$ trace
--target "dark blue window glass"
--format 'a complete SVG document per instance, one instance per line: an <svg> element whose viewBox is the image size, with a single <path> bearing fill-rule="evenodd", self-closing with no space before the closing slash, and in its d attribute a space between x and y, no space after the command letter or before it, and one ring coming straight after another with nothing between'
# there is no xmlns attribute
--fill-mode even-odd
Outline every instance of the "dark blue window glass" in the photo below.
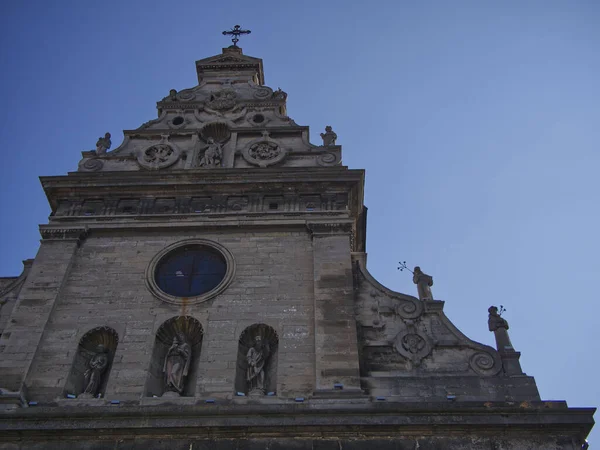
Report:
<svg viewBox="0 0 600 450"><path fill-rule="evenodd" d="M226 271L226 262L223 256L216 250L198 245L191 245L177 249L163 257L156 267L155 277L157 284L162 291L175 297L194 297L208 292L215 288L224 278Z"/></svg>

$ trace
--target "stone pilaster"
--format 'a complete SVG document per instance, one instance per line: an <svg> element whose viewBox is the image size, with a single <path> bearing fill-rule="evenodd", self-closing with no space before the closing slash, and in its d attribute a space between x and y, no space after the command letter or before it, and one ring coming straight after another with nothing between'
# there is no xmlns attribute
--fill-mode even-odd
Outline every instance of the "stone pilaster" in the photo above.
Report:
<svg viewBox="0 0 600 450"><path fill-rule="evenodd" d="M350 235L353 224L348 223L312 223L308 225L313 237L314 278L315 338L315 364L316 380L315 387L316 393L336 390L336 385L343 385L342 392L360 392L359 363L356 324L354 314L352 269L350 251Z"/></svg>
<svg viewBox="0 0 600 450"><path fill-rule="evenodd" d="M41 230L42 238L41 245L29 274L21 290L2 338L0 349L0 387L14 393L26 393L24 382L47 324L70 268L76 248L86 233L85 229L55 229L44 227Z"/></svg>

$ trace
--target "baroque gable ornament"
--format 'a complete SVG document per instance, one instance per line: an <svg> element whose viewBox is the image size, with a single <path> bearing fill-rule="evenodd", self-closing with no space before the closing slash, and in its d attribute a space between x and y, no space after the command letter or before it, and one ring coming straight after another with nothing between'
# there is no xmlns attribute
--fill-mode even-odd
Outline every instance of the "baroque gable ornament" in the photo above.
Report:
<svg viewBox="0 0 600 450"><path fill-rule="evenodd" d="M225 88L215 92L211 94L208 101L206 102L206 106L212 110L221 111L233 109L236 105L237 101L237 93L233 89L229 88Z"/></svg>
<svg viewBox="0 0 600 450"><path fill-rule="evenodd" d="M181 152L173 143L168 142L169 135L163 135L160 142L158 144L154 144L139 153L137 159L140 166L150 170L157 170L166 168L172 165L179 159Z"/></svg>
<svg viewBox="0 0 600 450"><path fill-rule="evenodd" d="M270 137L268 131L263 131L263 137L252 141L242 150L242 155L248 163L261 167L265 167L277 164L285 158L288 152L275 140Z"/></svg>

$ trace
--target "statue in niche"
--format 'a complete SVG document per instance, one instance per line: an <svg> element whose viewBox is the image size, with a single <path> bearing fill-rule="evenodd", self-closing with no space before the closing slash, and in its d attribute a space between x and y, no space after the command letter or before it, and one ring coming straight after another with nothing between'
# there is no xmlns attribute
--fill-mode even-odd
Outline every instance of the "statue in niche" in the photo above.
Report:
<svg viewBox="0 0 600 450"><path fill-rule="evenodd" d="M173 89L170 89L169 94L169 100L174 102L177 101L177 90Z"/></svg>
<svg viewBox="0 0 600 450"><path fill-rule="evenodd" d="M211 168L216 167L220 167L222 162L222 145L218 143L214 142L213 138L209 137L207 141L208 145L207 149L205 150L204 154L199 163L199 166Z"/></svg>
<svg viewBox="0 0 600 450"><path fill-rule="evenodd" d="M112 143L111 142L111 134L107 132L104 137L100 137L97 142L96 145L96 153L99 157L100 156L104 155L108 149L110 149Z"/></svg>
<svg viewBox="0 0 600 450"><path fill-rule="evenodd" d="M491 306L488 310L489 315L488 324L489 331L494 332L498 351L502 352L511 351L515 351L510 340L508 333L509 326L507 321L501 317L501 313L496 306Z"/></svg>
<svg viewBox="0 0 600 450"><path fill-rule="evenodd" d="M188 343L183 333L179 332L173 338L173 342L166 355L163 367L163 371L165 374L165 393L172 392L182 395L185 385L185 379L188 374L192 355L191 351L191 347Z"/></svg>
<svg viewBox="0 0 600 450"><path fill-rule="evenodd" d="M270 349L267 343L262 341L262 336L258 335L254 339L254 346L250 347L246 356L247 364L246 379L248 386L248 393L252 396L258 396L265 395L265 365L270 355Z"/></svg>
<svg viewBox="0 0 600 450"><path fill-rule="evenodd" d="M337 134L333 131L331 126L326 126L325 131L325 133L321 133L320 135L323 140L323 146L327 146L325 147L336 145Z"/></svg>
<svg viewBox="0 0 600 450"><path fill-rule="evenodd" d="M94 398L98 395L98 391L102 383L102 377L108 365L109 360L106 348L101 343L96 347L96 351L88 363L88 368L84 373L86 385L84 392L78 397L83 398Z"/></svg>
<svg viewBox="0 0 600 450"><path fill-rule="evenodd" d="M418 296L420 300L433 300L432 292L430 287L433 285L433 280L431 276L426 274L422 272L419 266L415 266L413 273L413 281L417 286L418 292Z"/></svg>

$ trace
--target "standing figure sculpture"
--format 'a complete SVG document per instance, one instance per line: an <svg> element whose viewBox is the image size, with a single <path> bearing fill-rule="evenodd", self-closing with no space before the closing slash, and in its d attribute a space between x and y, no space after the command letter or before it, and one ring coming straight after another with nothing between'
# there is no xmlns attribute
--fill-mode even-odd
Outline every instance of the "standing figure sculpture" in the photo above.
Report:
<svg viewBox="0 0 600 450"><path fill-rule="evenodd" d="M95 398L98 394L99 389L102 383L102 377L108 365L109 359L107 354L107 350L101 343L96 347L96 352L88 362L88 367L84 374L86 386L83 393L78 397L83 398Z"/></svg>
<svg viewBox="0 0 600 450"><path fill-rule="evenodd" d="M112 143L111 142L110 137L111 139L111 134L107 132L104 137L100 137L97 142L96 145L96 153L99 157L100 156L104 155L108 149L110 149Z"/></svg>
<svg viewBox="0 0 600 450"><path fill-rule="evenodd" d="M331 126L326 126L325 131L325 133L320 133L320 135L323 140L323 146L327 146L325 147L336 145L337 134L333 131Z"/></svg>
<svg viewBox="0 0 600 450"><path fill-rule="evenodd" d="M263 343L261 335L257 335L254 339L254 344L248 351L246 356L247 364L246 379L248 387L248 394L251 396L258 396L265 395L265 365L270 355L270 351L268 343Z"/></svg>
<svg viewBox="0 0 600 450"><path fill-rule="evenodd" d="M503 352L509 351L510 352L515 351L510 340L508 333L509 326L507 321L501 317L497 307L492 305L488 310L489 315L488 324L489 331L494 332L498 351Z"/></svg>
<svg viewBox="0 0 600 450"><path fill-rule="evenodd" d="M222 160L222 148L221 144L214 142L214 139L209 137L207 141L208 146L204 154L199 163L200 167L220 167Z"/></svg>
<svg viewBox="0 0 600 450"><path fill-rule="evenodd" d="M185 379L188 374L192 355L191 348L182 332L178 332L173 338L173 342L166 355L163 367L163 371L165 375L165 393L172 392L176 393L181 396L185 387Z"/></svg>
<svg viewBox="0 0 600 450"><path fill-rule="evenodd" d="M413 273L413 281L417 286L418 292L418 296L420 300L433 300L432 292L430 287L433 285L433 280L431 276L426 274L422 272L419 266L415 266Z"/></svg>

